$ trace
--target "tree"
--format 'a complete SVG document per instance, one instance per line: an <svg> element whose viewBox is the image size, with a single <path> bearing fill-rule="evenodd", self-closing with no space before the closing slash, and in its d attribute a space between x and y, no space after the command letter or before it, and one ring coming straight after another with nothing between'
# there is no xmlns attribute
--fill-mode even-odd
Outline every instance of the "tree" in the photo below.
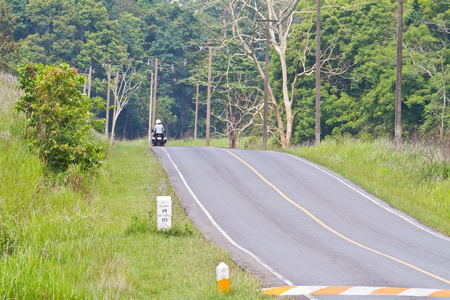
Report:
<svg viewBox="0 0 450 300"><path fill-rule="evenodd" d="M14 40L14 30L16 17L12 13L12 8L8 7L6 0L0 0L0 64L0 71L11 71L12 69L11 63L15 60L18 48L18 44Z"/></svg>
<svg viewBox="0 0 450 300"><path fill-rule="evenodd" d="M127 46L122 43L120 39L121 37L121 33L119 29L119 25L117 21L111 21L106 18L106 10L102 9L105 15L95 23L95 31L86 31L84 34L85 42L82 47L80 52L77 56L78 65L82 68L86 68L90 65L96 66L94 65L100 66L101 63L112 60L118 62L128 58L129 54L127 52Z"/></svg>
<svg viewBox="0 0 450 300"><path fill-rule="evenodd" d="M450 50L449 46L450 38L450 22L448 17L450 14L450 4L439 1L425 3L422 7L416 6L416 17L413 24L409 27L405 37L405 47L407 55L414 67L431 81L434 86L435 91L427 106L427 110L430 114L431 118L438 128L440 141L444 141L444 132L449 118L448 105L449 99L447 89L447 85L450 75Z"/></svg>
<svg viewBox="0 0 450 300"><path fill-rule="evenodd" d="M300 108L294 111L295 103L299 102L294 96L294 90L299 78L304 75L311 75L315 69L314 65L310 66L309 61L306 60L314 47L312 42L315 33L313 29L314 21L308 17L315 14L315 9L310 5L310 1L291 0L254 2L249 0L220 0L218 1L207 1L204 7L205 10L214 7L218 11L226 11L232 34L230 39L240 43L242 51L252 59L263 81L264 79L264 72L259 62L258 53L265 39L261 25L258 24L258 20L265 19L276 20L277 22L269 27L270 42L278 58L281 84L280 88L281 108L278 107L277 95L275 95L273 84L269 84L269 93L273 109L278 126L278 133L284 150L290 147L292 138L294 119L296 115L304 110ZM288 43L295 34L302 36L298 43L303 46L298 52L299 57L293 65L288 63ZM336 44L327 46L328 51L323 52L321 58L321 66L331 65L330 61L337 58L331 55ZM351 7L332 4L322 5L322 9L334 9L338 8L342 10L356 9L365 4L359 2ZM227 45L231 41L223 39L223 44ZM345 70L338 71L330 70L330 72L337 73L345 72Z"/></svg>
<svg viewBox="0 0 450 300"><path fill-rule="evenodd" d="M73 38L76 31L75 23L76 13L75 7L70 2L62 0L30 0L26 7L26 16L30 23L32 34L27 36L21 50L21 55L30 62L38 62L46 64L59 63L67 63L74 64L77 49L81 47L81 42Z"/></svg>
<svg viewBox="0 0 450 300"><path fill-rule="evenodd" d="M115 83L111 85L113 87L114 99L113 117L112 122L111 137L110 141L111 145L114 139L115 127L118 118L120 114L124 108L128 103L130 99L134 94L140 87L142 83L143 79L141 75L136 71L136 67L132 65L132 62L128 61L129 62L123 61L122 68L121 72L117 71L115 78Z"/></svg>
<svg viewBox="0 0 450 300"><path fill-rule="evenodd" d="M142 60L144 57L144 43L143 34L142 30L143 24L142 20L134 16L130 13L125 13L120 16L119 22L119 26L121 33L121 40L122 44L127 45L127 51L132 59L138 60Z"/></svg>
<svg viewBox="0 0 450 300"><path fill-rule="evenodd" d="M342 55L342 62L350 66L350 72L342 76L329 77L324 85L323 118L324 122L322 130L324 136L330 134L343 134L347 132L353 136L359 133L377 136L391 136L394 131L395 75L396 41L395 28L396 20L395 16L396 2L380 0L368 4L355 11L343 11L335 16L325 17L322 21L323 26L329 27L323 33L322 39L337 39L341 41L337 46L336 53ZM405 90L405 94L411 93Z"/></svg>
<svg viewBox="0 0 450 300"><path fill-rule="evenodd" d="M230 148L239 148L241 135L248 128L256 122L254 121L260 117L263 104L263 100L260 80L257 79L258 76L257 71L250 58L237 55L220 55L223 62L221 65L222 71L216 65L214 78L219 79L214 82L215 98L216 99L212 115L222 122L226 124L226 132L229 142Z"/></svg>
<svg viewBox="0 0 450 300"><path fill-rule="evenodd" d="M92 128L102 122L102 120L95 120L92 111L101 106L101 99L90 99L79 90L86 77L79 75L76 69L64 64L57 66L45 66L41 64L22 65L17 70L19 77L20 87L25 93L17 104L17 109L28 114L27 127L31 129L30 145L36 147L44 164L52 170L65 171L72 164L77 164L86 170L100 165L104 156L102 147L89 140L88 135Z"/></svg>
<svg viewBox="0 0 450 300"><path fill-rule="evenodd" d="M182 80L191 76L191 69L200 61L189 48L193 41L198 39L203 29L194 13L182 6L179 2L159 1L152 3L143 1L138 3L139 11L144 22L143 29L145 44L146 56L159 59L158 84L156 107L155 112L163 121L167 131L173 137L181 138L188 132L193 130L193 107L192 96L194 88ZM148 99L148 90L142 98Z"/></svg>

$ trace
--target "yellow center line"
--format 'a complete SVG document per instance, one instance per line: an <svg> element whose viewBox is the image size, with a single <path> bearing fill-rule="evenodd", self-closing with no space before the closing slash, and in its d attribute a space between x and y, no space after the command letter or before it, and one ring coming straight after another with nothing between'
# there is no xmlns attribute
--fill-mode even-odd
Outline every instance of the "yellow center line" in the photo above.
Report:
<svg viewBox="0 0 450 300"><path fill-rule="evenodd" d="M301 210L310 217L316 222L323 227L334 234L347 241L357 246L392 260L402 264L413 269L436 279L448 284L450 284L450 280L446 279L427 271L408 263L394 257L368 247L361 244L347 237L333 229L327 225L322 221L306 209L295 202L288 197L280 190L274 185L270 182L257 171L249 164L245 161L230 151L225 149L220 149L230 154L240 161L249 168L259 177L267 184L271 187L281 196L286 200Z"/></svg>

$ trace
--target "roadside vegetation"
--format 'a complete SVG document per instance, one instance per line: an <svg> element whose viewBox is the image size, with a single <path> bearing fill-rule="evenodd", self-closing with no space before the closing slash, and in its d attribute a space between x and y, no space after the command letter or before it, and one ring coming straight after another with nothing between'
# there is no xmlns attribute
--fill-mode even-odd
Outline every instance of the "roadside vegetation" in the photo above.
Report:
<svg viewBox="0 0 450 300"><path fill-rule="evenodd" d="M92 135L96 142L104 148L107 158L99 168L89 171L71 164L65 172L50 172L46 169L38 152L31 151L24 139L26 118L14 109L14 102L18 101L21 92L13 88L18 82L14 77L0 73L0 299L229 299L268 299L260 293L260 283L233 263L228 253L208 242L195 228L180 205L165 174L145 141L123 142L112 147L99 135ZM173 228L166 232L158 232L156 224L156 199L157 195L170 195L174 202ZM230 295L218 294L214 268L223 261L230 266L232 291Z"/></svg>

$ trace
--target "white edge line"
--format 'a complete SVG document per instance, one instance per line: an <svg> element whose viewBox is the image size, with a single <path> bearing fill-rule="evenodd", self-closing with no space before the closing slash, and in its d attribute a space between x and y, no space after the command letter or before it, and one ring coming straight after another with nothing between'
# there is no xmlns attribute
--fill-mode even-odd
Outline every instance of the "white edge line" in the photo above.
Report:
<svg viewBox="0 0 450 300"><path fill-rule="evenodd" d="M274 270L268 265L261 260L260 258L250 251L241 246L234 241L216 222L207 210L202 204L193 192L176 164L173 160L170 155L166 149L162 148L175 168L178 174L191 195L199 206L219 232L232 244L240 250L244 252L253 258L261 265L270 272L285 283L290 286L294 286L295 285L283 276Z"/></svg>
<svg viewBox="0 0 450 300"><path fill-rule="evenodd" d="M293 157L293 158L311 166L319 170L335 179L344 184L344 185L358 193L372 202L386 210L403 219L418 228L428 233L447 241L450 241L450 239L445 236L441 234L436 233L424 227L399 214L393 210L381 204L357 189L351 186L339 178L317 166L313 164L306 160L294 155L284 153L287 155Z"/></svg>

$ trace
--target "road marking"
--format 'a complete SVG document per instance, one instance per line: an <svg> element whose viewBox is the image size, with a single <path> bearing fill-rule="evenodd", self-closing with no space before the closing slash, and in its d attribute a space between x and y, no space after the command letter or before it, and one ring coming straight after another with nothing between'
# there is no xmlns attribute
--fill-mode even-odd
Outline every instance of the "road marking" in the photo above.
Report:
<svg viewBox="0 0 450 300"><path fill-rule="evenodd" d="M406 288L371 287L349 286L297 286L295 287L280 287L265 289L262 294L279 296L322 295L351 295L355 296L382 295L408 296L419 297L450 297L450 290L434 289Z"/></svg>
<svg viewBox="0 0 450 300"><path fill-rule="evenodd" d="M301 210L321 226L337 236L361 248L365 249L374 253L392 260L397 262L422 273L434 278L445 283L450 284L450 280L446 279L427 271L408 263L389 255L385 254L381 252L371 248L363 245L345 236L327 225L309 211L292 200L288 197L280 190L274 185L270 182L264 177L255 169L249 164L238 156L230 151L226 149L220 149L226 152L233 156L240 161L249 168L259 177L267 184L271 187L281 196L286 200Z"/></svg>
<svg viewBox="0 0 450 300"><path fill-rule="evenodd" d="M388 207L383 205L350 185L341 179L337 177L323 169L317 166L306 160L291 154L284 153L284 154L293 158L314 168L324 173L338 181L354 191L358 193L375 204L395 215L406 221L416 227L422 230L439 238L450 242L450 238L441 234L434 232L423 226L414 222L406 217L401 215Z"/></svg>
<svg viewBox="0 0 450 300"><path fill-rule="evenodd" d="M294 284L287 279L268 265L252 252L241 246L232 239L218 224L213 218L194 193L186 181L184 177L176 164L166 149L162 148L167 155L177 172L185 186L198 205L200 207L211 222L222 235L233 245L253 258L262 266L278 278L285 283L290 286L294 286Z"/></svg>

